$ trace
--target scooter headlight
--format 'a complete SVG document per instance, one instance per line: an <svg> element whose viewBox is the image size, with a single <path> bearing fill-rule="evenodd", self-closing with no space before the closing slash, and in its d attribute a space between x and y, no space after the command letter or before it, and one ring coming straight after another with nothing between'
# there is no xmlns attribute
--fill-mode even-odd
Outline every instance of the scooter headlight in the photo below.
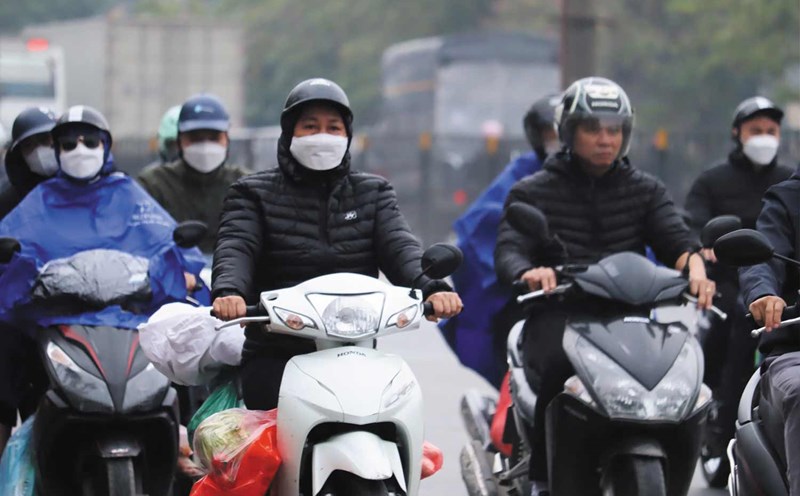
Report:
<svg viewBox="0 0 800 496"><path fill-rule="evenodd" d="M362 339L377 333L379 328L381 315L384 303L384 293L370 293L359 295L341 295L309 294L307 297L321 317L326 333L330 336L348 339Z"/></svg>
<svg viewBox="0 0 800 496"><path fill-rule="evenodd" d="M576 341L576 348L592 390L610 417L639 420L652 420L677 421L683 418L692 404L699 368L696 350L687 342L672 366L665 376L653 390L649 391L606 355L585 339L581 338Z"/></svg>
<svg viewBox="0 0 800 496"><path fill-rule="evenodd" d="M123 403L123 413L152 410L163 398L170 384L169 379L158 371L151 362L144 369L135 376L129 380L126 386L125 395Z"/></svg>
<svg viewBox="0 0 800 496"><path fill-rule="evenodd" d="M114 410L113 402L106 384L100 379L80 368L61 347L50 341L46 349L46 354L58 380L59 385L63 390L71 404L80 411L98 413L108 413Z"/></svg>

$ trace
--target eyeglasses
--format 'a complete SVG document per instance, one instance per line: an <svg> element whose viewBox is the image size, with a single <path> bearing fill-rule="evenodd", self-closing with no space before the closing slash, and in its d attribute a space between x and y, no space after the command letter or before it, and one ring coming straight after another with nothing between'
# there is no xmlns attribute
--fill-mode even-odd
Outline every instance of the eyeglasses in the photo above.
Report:
<svg viewBox="0 0 800 496"><path fill-rule="evenodd" d="M67 151L71 151L75 149L80 141L89 149L96 149L102 142L100 136L94 135L90 135L88 136L66 137L59 139L59 144L62 150Z"/></svg>

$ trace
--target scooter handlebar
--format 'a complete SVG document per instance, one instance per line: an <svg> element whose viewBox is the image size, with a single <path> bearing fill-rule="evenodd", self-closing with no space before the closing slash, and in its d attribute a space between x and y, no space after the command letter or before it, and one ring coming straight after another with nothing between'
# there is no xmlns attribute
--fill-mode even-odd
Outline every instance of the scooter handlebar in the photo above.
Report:
<svg viewBox="0 0 800 496"><path fill-rule="evenodd" d="M781 328L800 323L800 307L796 303L795 305L784 307L781 318L782 320L776 329ZM759 337L767 329L763 326L751 331L751 337ZM749 312L745 317L752 319L752 316Z"/></svg>

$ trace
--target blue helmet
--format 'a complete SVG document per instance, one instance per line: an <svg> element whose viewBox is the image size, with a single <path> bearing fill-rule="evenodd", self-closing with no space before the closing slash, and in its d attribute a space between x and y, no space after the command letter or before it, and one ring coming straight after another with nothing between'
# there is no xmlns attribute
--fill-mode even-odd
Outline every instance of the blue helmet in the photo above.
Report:
<svg viewBox="0 0 800 496"><path fill-rule="evenodd" d="M199 94L188 99L181 107L178 119L178 131L179 133L197 130L213 130L223 132L227 132L230 127L230 117L221 101L215 96L208 94Z"/></svg>

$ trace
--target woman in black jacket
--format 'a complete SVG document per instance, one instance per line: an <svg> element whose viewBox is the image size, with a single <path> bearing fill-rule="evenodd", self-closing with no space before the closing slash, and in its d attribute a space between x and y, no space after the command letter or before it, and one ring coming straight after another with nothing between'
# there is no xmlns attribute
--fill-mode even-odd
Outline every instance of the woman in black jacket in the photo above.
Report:
<svg viewBox="0 0 800 496"><path fill-rule="evenodd" d="M213 309L224 321L244 316L246 303L255 304L261 292L295 285L312 278L338 272L358 273L377 277L380 269L393 284L408 286L420 273L421 244L413 235L399 210L393 187L382 177L350 171L349 145L352 139L352 114L346 94L338 85L326 79L311 79L301 83L290 92L281 117L282 134L278 144L278 168L245 177L232 186L224 202L213 265ZM267 334L254 326L247 329L241 376L245 404L250 409L270 409L276 407L283 369L291 356L314 351L313 344L297 338ZM436 318L451 317L461 311L461 301L445 282L421 277L424 298L433 303Z"/></svg>

